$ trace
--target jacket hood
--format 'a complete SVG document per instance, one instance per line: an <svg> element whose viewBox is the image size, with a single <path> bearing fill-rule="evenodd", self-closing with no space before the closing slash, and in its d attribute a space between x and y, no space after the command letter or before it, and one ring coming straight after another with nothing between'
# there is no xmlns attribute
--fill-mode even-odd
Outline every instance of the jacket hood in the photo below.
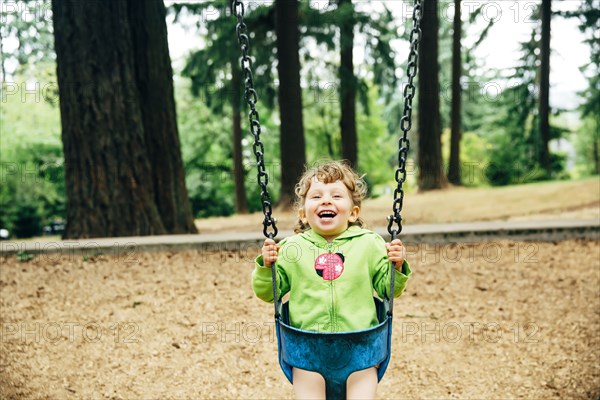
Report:
<svg viewBox="0 0 600 400"><path fill-rule="evenodd" d="M371 231L357 226L350 226L349 228L333 240L332 243L343 241L345 241L351 238L371 233ZM329 242L313 230L310 229L300 234L300 237L320 247L327 246Z"/></svg>

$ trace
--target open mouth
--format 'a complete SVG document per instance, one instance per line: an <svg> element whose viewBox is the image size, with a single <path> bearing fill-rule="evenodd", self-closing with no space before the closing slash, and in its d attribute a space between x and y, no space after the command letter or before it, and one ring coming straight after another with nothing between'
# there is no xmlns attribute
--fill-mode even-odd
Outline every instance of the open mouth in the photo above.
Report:
<svg viewBox="0 0 600 400"><path fill-rule="evenodd" d="M324 219L330 219L334 218L337 214L335 212L331 211L320 211L322 212L318 213L319 218Z"/></svg>

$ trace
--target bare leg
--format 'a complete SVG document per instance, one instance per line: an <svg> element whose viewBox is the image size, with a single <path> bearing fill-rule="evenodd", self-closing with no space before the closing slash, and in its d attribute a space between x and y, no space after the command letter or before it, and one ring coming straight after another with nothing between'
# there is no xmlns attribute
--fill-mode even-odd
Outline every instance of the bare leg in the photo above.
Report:
<svg viewBox="0 0 600 400"><path fill-rule="evenodd" d="M349 377L347 381L347 399L375 399L378 381L377 376L377 369L373 367L367 369L354 372Z"/></svg>
<svg viewBox="0 0 600 400"><path fill-rule="evenodd" d="M325 379L318 373L297 368L293 368L293 386L296 398L304 400L307 399L325 399Z"/></svg>

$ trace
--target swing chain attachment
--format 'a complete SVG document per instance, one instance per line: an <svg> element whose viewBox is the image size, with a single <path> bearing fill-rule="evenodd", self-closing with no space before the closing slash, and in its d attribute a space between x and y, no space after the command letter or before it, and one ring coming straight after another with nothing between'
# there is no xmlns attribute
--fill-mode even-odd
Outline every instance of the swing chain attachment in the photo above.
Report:
<svg viewBox="0 0 600 400"><path fill-rule="evenodd" d="M266 238L274 238L278 232L276 225L276 220L272 215L272 201L267 187L269 178L265 168L264 155L265 149L263 144L260 139L261 128L258 111L256 109L256 105L258 98L254 85L252 70L252 62L248 53L250 47L248 30L244 21L245 7L241 0L231 0L231 13L237 17L236 32L242 55L241 60L241 67L243 71L245 84L244 97L250 108L249 115L250 132L254 138L253 149L257 164L257 180L261 190L261 200L264 217L263 224L263 233ZM269 227L273 229L269 233Z"/></svg>
<svg viewBox="0 0 600 400"><path fill-rule="evenodd" d="M415 86L413 82L417 74L418 60L418 49L421 36L421 30L420 26L422 11L422 0L415 0L412 17L413 25L409 38L410 46L410 51L406 69L406 73L408 78L408 83L403 90L404 104L403 115L400 122L400 127L403 133L402 137L399 139L398 166L395 173L395 178L397 183L397 187L394 191L393 213L387 217L389 222L387 229L393 241L402 230L402 220L401 213L403 205L404 195L403 184L406 180L406 166L407 156L410 146L408 134L412 126L412 103L416 90ZM398 227L393 227L394 222Z"/></svg>

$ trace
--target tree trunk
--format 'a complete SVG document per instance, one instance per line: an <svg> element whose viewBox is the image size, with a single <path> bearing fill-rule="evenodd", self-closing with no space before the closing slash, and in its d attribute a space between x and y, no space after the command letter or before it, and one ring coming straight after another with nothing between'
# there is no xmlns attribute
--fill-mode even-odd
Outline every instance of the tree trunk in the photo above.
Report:
<svg viewBox="0 0 600 400"><path fill-rule="evenodd" d="M437 0L423 0L422 35L420 44L419 69L420 73L419 82L419 100L418 109L419 131L418 156L419 166L418 184L419 190L429 190L443 188L446 184L442 166L440 117L439 92L438 35L439 22L437 12Z"/></svg>
<svg viewBox="0 0 600 400"><path fill-rule="evenodd" d="M298 16L298 1L278 0L275 2L277 45L278 57L279 93L278 98L281 124L280 141L281 163L281 189L279 203L280 207L287 209L293 207L294 193L294 188L299 178L303 172L306 160L302 112L302 98L300 80L299 39Z"/></svg>
<svg viewBox="0 0 600 400"><path fill-rule="evenodd" d="M550 60L551 14L551 0L542 0L542 28L540 48L540 56L541 60L540 67L540 88L539 111L540 147L539 152L539 161L541 166L549 176L551 172L551 164L549 150L550 133L549 118L549 90Z"/></svg>
<svg viewBox="0 0 600 400"><path fill-rule="evenodd" d="M356 117L356 79L354 74L353 61L354 27L353 6L351 0L339 0L338 5L339 9L346 9L350 16L343 19L340 28L340 68L339 72L340 78L341 113L340 122L341 136L342 158L348 160L353 167L357 167L358 159Z"/></svg>
<svg viewBox="0 0 600 400"><path fill-rule="evenodd" d="M248 208L244 183L244 171L242 151L241 108L241 84L242 86L241 72L237 65L237 59L233 59L231 64L232 68L232 81L231 100L233 115L232 121L233 123L232 130L233 134L232 138L233 142L233 169L236 206L236 212L239 214L248 214Z"/></svg>
<svg viewBox="0 0 600 400"><path fill-rule="evenodd" d="M461 40L462 29L461 22L461 9L460 0L454 0L455 10L453 25L453 44L452 67L452 99L451 122L450 161L449 159L448 181L455 185L461 185L460 147L461 133L461 85L460 81L462 73Z"/></svg>
<svg viewBox="0 0 600 400"><path fill-rule="evenodd" d="M129 21L132 31L135 70L147 150L152 169L152 178L155 190L155 201L166 231L172 234L182 234L196 231L192 215L186 186L179 141L173 85L173 74L168 46L166 20L166 11L163 0L126 0L129 7Z"/></svg>
<svg viewBox="0 0 600 400"><path fill-rule="evenodd" d="M600 174L600 153L599 149L600 139L599 141L600 136L597 130L596 133L592 138L593 142L593 155L594 163L595 169L594 167L595 174ZM595 119L595 125L599 130L600 128L600 114L596 114Z"/></svg>
<svg viewBox="0 0 600 400"><path fill-rule="evenodd" d="M153 16L163 5L156 0L144 3L144 16L134 23L130 22L130 8L126 1L112 2L65 0L52 0L54 28L65 166L67 201L67 215L66 238L103 237L165 234L195 231L183 181L175 118L170 67L166 43L166 26L161 26L158 20L164 17L164 12Z"/></svg>

